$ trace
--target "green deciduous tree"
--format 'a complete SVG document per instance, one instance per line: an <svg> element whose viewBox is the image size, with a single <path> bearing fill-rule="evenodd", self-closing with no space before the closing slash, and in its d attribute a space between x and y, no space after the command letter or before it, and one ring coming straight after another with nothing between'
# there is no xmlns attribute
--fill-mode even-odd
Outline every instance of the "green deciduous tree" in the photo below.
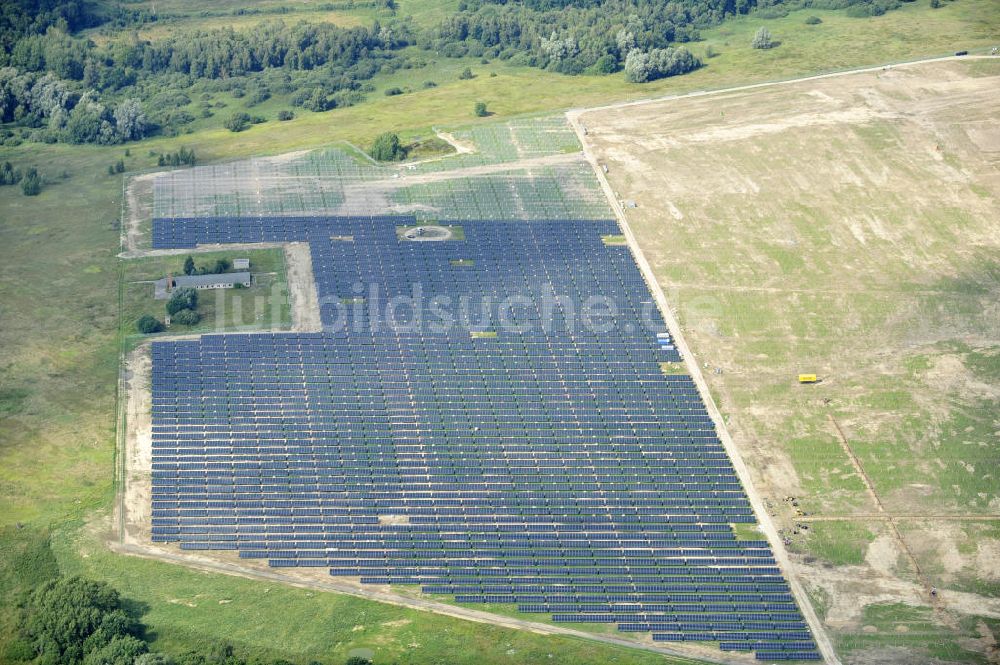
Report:
<svg viewBox="0 0 1000 665"><path fill-rule="evenodd" d="M135 321L135 327L137 331L143 334L150 334L162 331L163 329L163 323L151 315L144 315Z"/></svg>
<svg viewBox="0 0 1000 665"><path fill-rule="evenodd" d="M405 147L401 145L399 138L395 133L387 132L378 136L373 143L370 152L371 156L378 161L397 161L406 158L406 151Z"/></svg>
<svg viewBox="0 0 1000 665"><path fill-rule="evenodd" d="M193 257L189 255L186 258L184 262L183 271L185 275L190 275L194 274L195 270L195 263Z"/></svg>
<svg viewBox="0 0 1000 665"><path fill-rule="evenodd" d="M185 287L176 289L166 304L166 310L168 314L173 315L184 309L188 309L193 310L197 308L198 298L198 294L196 290L192 288Z"/></svg>
<svg viewBox="0 0 1000 665"><path fill-rule="evenodd" d="M625 61L624 71L626 80L636 83L641 83L688 72L702 66L700 60L683 47L674 48L669 47L664 49L656 49L646 52L635 49L630 51Z"/></svg>
<svg viewBox="0 0 1000 665"><path fill-rule="evenodd" d="M88 651L83 661L84 665L133 665L138 657L146 653L148 648L145 642L131 635L116 636L102 647Z"/></svg>
<svg viewBox="0 0 1000 665"><path fill-rule="evenodd" d="M232 132L241 132L248 128L251 123L251 118L249 114L244 112L237 112L232 115L225 121L224 126Z"/></svg>
<svg viewBox="0 0 1000 665"><path fill-rule="evenodd" d="M197 312L190 309L181 309L172 315L172 322L183 325L191 326L196 324L200 321L201 317Z"/></svg>
<svg viewBox="0 0 1000 665"><path fill-rule="evenodd" d="M209 268L203 269L202 274L221 274L226 272L230 269L232 264L228 259L220 258Z"/></svg>
<svg viewBox="0 0 1000 665"><path fill-rule="evenodd" d="M478 117L486 117L488 114L487 104L484 102L476 102L474 109L474 114Z"/></svg>
<svg viewBox="0 0 1000 665"><path fill-rule="evenodd" d="M124 141L142 139L147 130L147 121L145 113L139 100L131 98L124 100L116 106L113 115L115 123L115 129L120 139Z"/></svg>
<svg viewBox="0 0 1000 665"><path fill-rule="evenodd" d="M751 45L754 49L770 49L775 45L770 32L767 28L762 26L756 32L753 38Z"/></svg>
<svg viewBox="0 0 1000 665"><path fill-rule="evenodd" d="M102 648L115 640L130 634L136 627L122 611L120 598L116 590L105 584L74 577L47 581L34 590L26 599L21 626L22 633L40 656L41 662L74 665L82 663L89 649Z"/></svg>
<svg viewBox="0 0 1000 665"><path fill-rule="evenodd" d="M41 192L42 186L42 179L35 168L33 167L27 170L21 182L23 194L27 196L36 196Z"/></svg>
<svg viewBox="0 0 1000 665"><path fill-rule="evenodd" d="M20 181L22 177L20 170L14 168L10 161L6 161L0 169L0 185L13 185Z"/></svg>

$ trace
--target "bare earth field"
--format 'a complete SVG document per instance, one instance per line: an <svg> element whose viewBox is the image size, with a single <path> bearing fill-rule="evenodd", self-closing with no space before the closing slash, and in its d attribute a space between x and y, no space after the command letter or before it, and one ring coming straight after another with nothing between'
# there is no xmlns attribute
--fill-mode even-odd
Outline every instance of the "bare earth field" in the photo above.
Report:
<svg viewBox="0 0 1000 665"><path fill-rule="evenodd" d="M846 663L1000 662L1000 476L1000 119L995 92L1000 88L1000 57L937 62L578 113L589 151L619 198L637 202L624 213L678 320L752 476L792 554L793 566ZM819 384L798 385L798 373L818 373Z"/></svg>

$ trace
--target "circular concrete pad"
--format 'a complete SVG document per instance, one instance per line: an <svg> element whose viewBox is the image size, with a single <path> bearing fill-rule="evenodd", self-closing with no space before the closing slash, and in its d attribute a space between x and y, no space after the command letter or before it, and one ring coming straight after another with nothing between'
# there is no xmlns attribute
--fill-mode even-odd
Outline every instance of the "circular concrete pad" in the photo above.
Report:
<svg viewBox="0 0 1000 665"><path fill-rule="evenodd" d="M406 240L422 242L431 241L443 241L451 239L453 232L449 228L442 226L435 226L428 225L426 226L419 226L408 229L402 234Z"/></svg>

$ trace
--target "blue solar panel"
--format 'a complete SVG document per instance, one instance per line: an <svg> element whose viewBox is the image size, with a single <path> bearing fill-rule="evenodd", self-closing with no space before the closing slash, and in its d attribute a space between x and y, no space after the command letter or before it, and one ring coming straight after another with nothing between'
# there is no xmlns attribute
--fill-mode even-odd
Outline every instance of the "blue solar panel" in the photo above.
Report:
<svg viewBox="0 0 1000 665"><path fill-rule="evenodd" d="M464 602L507 603L566 622L617 623L622 631L652 632L655 640L722 642L723 648L807 659L818 653L766 542L737 540L729 524L755 522L753 512L691 378L664 374L659 364L681 358L627 248L604 245L600 236L619 232L613 221L463 222L460 241L411 242L398 238L397 226L415 224L413 217L377 218L214 218L154 220L154 248L184 248L203 243L308 241L324 332L207 335L198 340L153 343L153 539L196 550L232 550L275 566L317 566L373 584L420 584L427 593L447 593ZM616 314L586 325L580 311L586 303L610 306Z"/></svg>

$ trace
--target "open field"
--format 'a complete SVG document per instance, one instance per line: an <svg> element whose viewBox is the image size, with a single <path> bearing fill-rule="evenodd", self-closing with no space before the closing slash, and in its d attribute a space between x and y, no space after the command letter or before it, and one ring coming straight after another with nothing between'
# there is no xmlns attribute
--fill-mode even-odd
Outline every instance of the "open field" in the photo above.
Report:
<svg viewBox="0 0 1000 665"><path fill-rule="evenodd" d="M620 196L639 202L626 216L681 324L727 423L779 525L784 525L799 573L848 662L938 658L961 662L986 661L1000 607L995 584L1000 547L993 521L966 521L1000 515L998 422L1000 262L1000 147L992 92L1000 81L1000 59L900 67L834 78L582 113L592 155L609 168L607 179ZM886 602L908 608L890 629L879 617ZM813 519L836 515L843 520L802 523L786 496ZM809 386L796 383L799 372L817 372L823 382ZM892 515L933 516L934 520L892 520Z"/></svg>
<svg viewBox="0 0 1000 665"><path fill-rule="evenodd" d="M341 10L323 10L318 8L313 10L303 10L286 13L228 14L208 16L192 15L161 19L155 23L147 24L135 32L140 39L155 41L195 30L210 30L222 28L231 28L237 31L250 30L264 22L281 20L289 24L305 21L312 23L328 23L347 28L370 24L377 16L375 9ZM111 38L100 28L82 32L99 44Z"/></svg>

